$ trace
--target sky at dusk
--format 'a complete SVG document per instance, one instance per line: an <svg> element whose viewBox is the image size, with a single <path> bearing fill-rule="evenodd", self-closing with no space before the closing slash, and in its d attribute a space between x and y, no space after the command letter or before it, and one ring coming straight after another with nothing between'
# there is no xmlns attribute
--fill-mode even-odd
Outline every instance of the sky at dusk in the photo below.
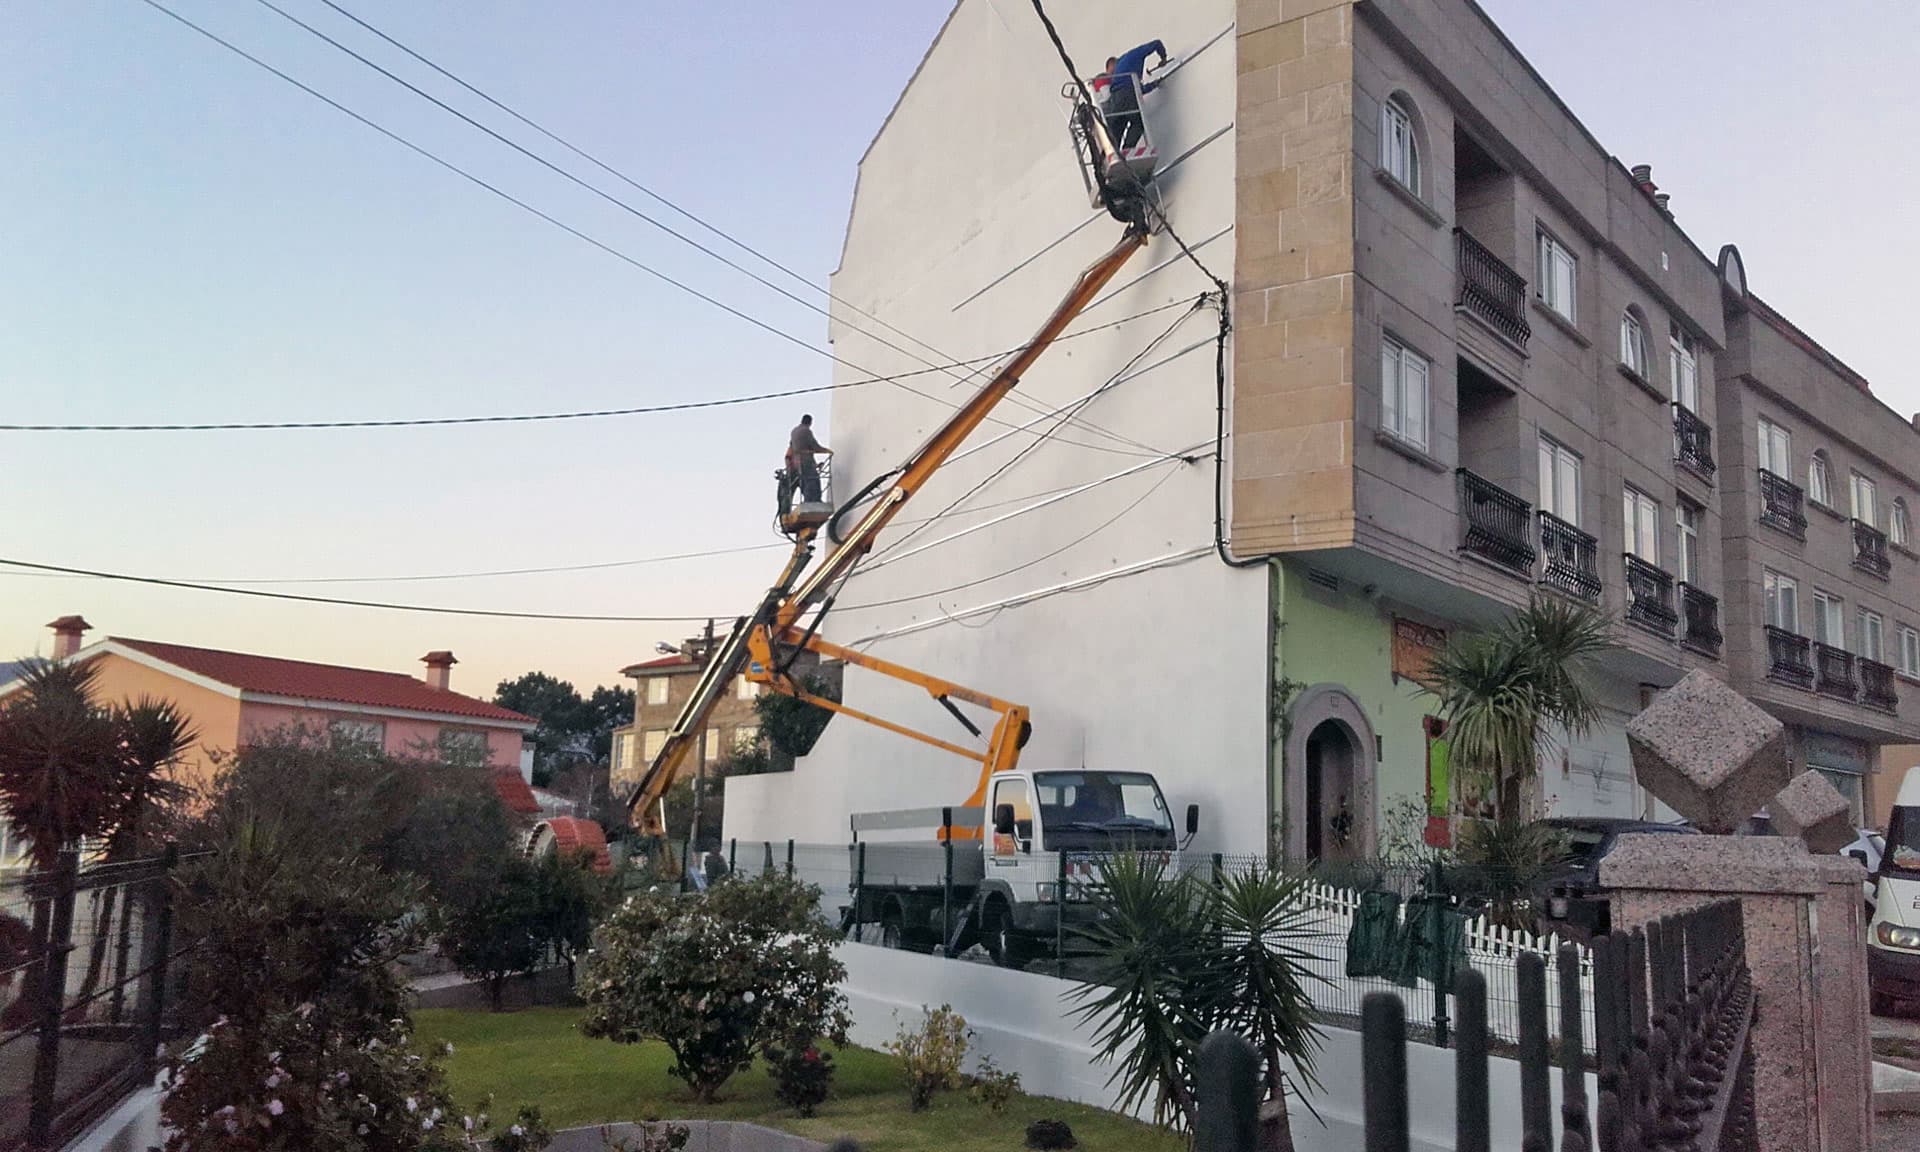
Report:
<svg viewBox="0 0 1920 1152"><path fill-rule="evenodd" d="M0 423L412 418L665 404L827 384L829 361L693 299L449 173L134 0L11 0L0 27ZM750 608L780 562L769 477L799 412L812 411L832 444L831 405L818 396L683 414L453 428L144 434L0 432L0 557L199 581L413 576L624 561L769 544L765 550L569 573L464 579L258 585L295 593L521 611L728 618ZM1892 0L1806 5L1482 0L1487 10L1602 142L1627 163L1650 163L1681 224L1706 252L1737 242L1753 289L1859 371L1897 412L1920 410L1905 298L1920 260L1914 151L1920 6ZM343 7L820 285L837 261L858 159L947 13L947 0L501 3L340 0ZM590 687L696 624L497 621L269 601L56 576L0 574L0 658L47 650L47 620L81 612L97 631L413 672L427 649L456 651L455 688L488 696L496 680L538 667ZM816 347L825 347L825 319L742 278L441 112L254 2L166 0L183 15L584 232ZM313 0L274 2L585 177L596 174ZM1083 60L1126 45L1068 45ZM598 176L650 214L665 210Z"/></svg>

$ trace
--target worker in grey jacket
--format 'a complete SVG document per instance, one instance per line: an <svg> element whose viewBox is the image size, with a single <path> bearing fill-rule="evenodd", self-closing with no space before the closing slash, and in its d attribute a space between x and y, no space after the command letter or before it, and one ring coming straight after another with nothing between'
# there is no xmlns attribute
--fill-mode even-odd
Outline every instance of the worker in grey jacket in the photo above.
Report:
<svg viewBox="0 0 1920 1152"><path fill-rule="evenodd" d="M821 484L815 453L833 456L833 450L819 443L812 430L812 415L804 414L799 425L791 431L786 458L788 473L798 476L803 502L816 503L821 501Z"/></svg>

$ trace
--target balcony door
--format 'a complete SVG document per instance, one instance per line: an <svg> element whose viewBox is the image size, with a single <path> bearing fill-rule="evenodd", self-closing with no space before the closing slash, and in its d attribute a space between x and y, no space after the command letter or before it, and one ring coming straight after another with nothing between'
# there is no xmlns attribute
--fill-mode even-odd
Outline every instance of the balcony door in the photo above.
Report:
<svg viewBox="0 0 1920 1152"><path fill-rule="evenodd" d="M1798 634L1798 611L1797 584L1793 579L1768 570L1764 574L1764 593L1767 624L1790 633Z"/></svg>
<svg viewBox="0 0 1920 1152"><path fill-rule="evenodd" d="M1539 444L1539 506L1541 510L1577 527L1580 523L1580 457L1569 449L1542 435Z"/></svg>
<svg viewBox="0 0 1920 1152"><path fill-rule="evenodd" d="M1759 467L1782 478L1791 478L1794 474L1791 462L1791 436L1786 429L1762 418L1758 425L1758 435Z"/></svg>

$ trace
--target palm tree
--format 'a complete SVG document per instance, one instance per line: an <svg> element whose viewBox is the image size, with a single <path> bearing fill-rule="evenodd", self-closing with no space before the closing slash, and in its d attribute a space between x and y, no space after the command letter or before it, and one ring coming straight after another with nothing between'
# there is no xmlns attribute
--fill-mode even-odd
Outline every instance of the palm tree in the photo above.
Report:
<svg viewBox="0 0 1920 1152"><path fill-rule="evenodd" d="M1536 774L1541 751L1550 746L1552 728L1563 728L1571 737L1583 734L1598 718L1601 711L1588 683L1592 661L1613 648L1607 617L1590 607L1551 597L1534 601L1499 626L1483 631L1456 635L1430 665L1422 687L1438 699L1457 765L1492 780L1499 817L1513 819L1519 816L1524 786Z"/></svg>

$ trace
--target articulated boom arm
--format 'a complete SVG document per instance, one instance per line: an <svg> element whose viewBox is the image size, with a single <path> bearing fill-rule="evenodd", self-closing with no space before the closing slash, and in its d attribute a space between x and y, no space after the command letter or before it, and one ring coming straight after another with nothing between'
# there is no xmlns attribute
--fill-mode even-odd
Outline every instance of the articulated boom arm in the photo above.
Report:
<svg viewBox="0 0 1920 1152"><path fill-rule="evenodd" d="M701 679L628 802L629 821L645 835L665 836L663 799L735 676L982 763L980 785L968 804L981 804L989 776L1014 766L1031 730L1026 708L832 643L797 625L803 615L827 599L830 591L871 550L880 532L1012 390L1027 371L1147 240L1146 231L1134 226L1114 248L1084 272L1033 339L905 461L891 486L797 589L793 586L811 558L818 526L799 529L786 567L752 616L740 619L722 646L712 653ZM980 731L952 704L955 699L994 711L998 717L985 752L952 743L814 695L787 673L794 654L802 648L923 687L977 737Z"/></svg>

